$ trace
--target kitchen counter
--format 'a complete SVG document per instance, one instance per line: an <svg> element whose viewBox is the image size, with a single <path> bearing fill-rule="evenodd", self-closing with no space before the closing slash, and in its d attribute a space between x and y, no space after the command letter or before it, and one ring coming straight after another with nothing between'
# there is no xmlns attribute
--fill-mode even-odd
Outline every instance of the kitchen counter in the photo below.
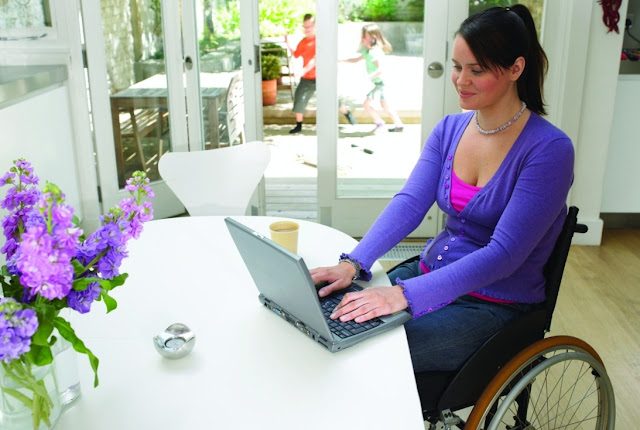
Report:
<svg viewBox="0 0 640 430"><path fill-rule="evenodd" d="M63 65L50 65L46 66L0 66L0 109L33 95L38 94L42 90L49 87L60 85L68 79L67 68Z"/></svg>

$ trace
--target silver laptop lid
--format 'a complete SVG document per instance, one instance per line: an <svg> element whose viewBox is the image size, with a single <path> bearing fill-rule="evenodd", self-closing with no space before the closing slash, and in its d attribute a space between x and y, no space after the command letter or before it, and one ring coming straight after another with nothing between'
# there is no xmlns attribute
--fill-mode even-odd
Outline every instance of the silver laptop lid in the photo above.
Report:
<svg viewBox="0 0 640 430"><path fill-rule="evenodd" d="M327 339L333 338L324 317L314 283L302 258L272 241L268 238L233 219L226 217L225 221L232 238L260 293L269 300L275 303Z"/></svg>

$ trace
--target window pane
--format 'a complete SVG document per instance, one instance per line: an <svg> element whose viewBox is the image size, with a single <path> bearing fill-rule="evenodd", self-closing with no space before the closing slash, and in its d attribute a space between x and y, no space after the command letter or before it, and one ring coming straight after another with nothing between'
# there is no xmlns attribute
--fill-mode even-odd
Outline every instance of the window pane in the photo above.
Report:
<svg viewBox="0 0 640 430"><path fill-rule="evenodd" d="M516 4L522 4L528 7L531 13L536 26L536 30L540 36L542 17L542 13L544 0L469 0L469 15L496 6L504 7Z"/></svg>
<svg viewBox="0 0 640 430"><path fill-rule="evenodd" d="M22 29L52 27L49 4L49 0L43 0L39 1L33 0L0 0L0 30L11 29Z"/></svg>
<svg viewBox="0 0 640 430"><path fill-rule="evenodd" d="M358 10L342 9L339 18L339 48L338 56L341 61L338 66L339 123L338 160L338 196L345 198L390 198L402 187L419 154L421 145L421 125L423 68L423 3L415 8L397 8L393 14L393 21L382 20L390 17L368 2ZM369 42L373 36L375 43Z"/></svg>

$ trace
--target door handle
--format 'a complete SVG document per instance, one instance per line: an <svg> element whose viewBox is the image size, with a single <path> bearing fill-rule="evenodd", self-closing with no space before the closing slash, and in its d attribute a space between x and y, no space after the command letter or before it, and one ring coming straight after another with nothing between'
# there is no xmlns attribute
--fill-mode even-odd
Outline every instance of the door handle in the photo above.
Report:
<svg viewBox="0 0 640 430"><path fill-rule="evenodd" d="M184 63L186 70L191 70L193 67L193 61L191 57L190 56L186 56L185 60L184 58Z"/></svg>
<svg viewBox="0 0 640 430"><path fill-rule="evenodd" d="M430 77L436 79L434 78L439 78L443 73L443 66L441 63L437 62L433 62L428 65L428 67L427 72Z"/></svg>
<svg viewBox="0 0 640 430"><path fill-rule="evenodd" d="M261 51L260 46L256 45L254 45L254 56L255 60L254 69L254 73L257 73L261 71L261 59L260 54L261 56Z"/></svg>

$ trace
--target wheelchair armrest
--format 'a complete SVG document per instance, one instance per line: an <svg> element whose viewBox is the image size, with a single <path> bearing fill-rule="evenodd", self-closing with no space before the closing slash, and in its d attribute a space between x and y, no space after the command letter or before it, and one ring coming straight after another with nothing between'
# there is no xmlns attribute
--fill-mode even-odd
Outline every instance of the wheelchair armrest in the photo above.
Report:
<svg viewBox="0 0 640 430"><path fill-rule="evenodd" d="M444 391L438 403L438 410L448 409L455 410L473 405L477 400L491 380L503 365L524 348L544 337L544 329L546 321L546 312L543 308L525 315L508 325L489 339L483 345L463 366L453 378Z"/></svg>

